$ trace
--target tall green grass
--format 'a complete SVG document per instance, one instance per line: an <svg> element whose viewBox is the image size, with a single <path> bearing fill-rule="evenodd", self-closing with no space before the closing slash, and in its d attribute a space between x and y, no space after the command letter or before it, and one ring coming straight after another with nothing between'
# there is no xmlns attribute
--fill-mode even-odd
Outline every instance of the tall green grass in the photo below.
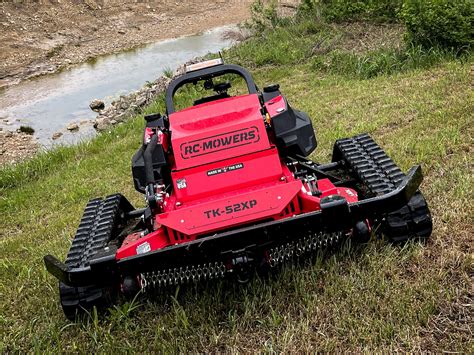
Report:
<svg viewBox="0 0 474 355"><path fill-rule="evenodd" d="M296 15L291 18L279 18L272 2L267 7L257 0L250 28L254 29L254 38L227 53L229 58L243 65L253 67L288 65L312 63L312 69L366 79L381 75L388 75L409 70L428 68L447 60L463 60L470 55L470 47L460 49L455 48L429 47L409 41L401 47L394 47L361 52L357 48L343 49L345 40L351 35L351 23L346 23L339 25L332 23L335 19L367 20L363 17L374 18L376 12L388 18L395 16L402 4L402 1L391 2L387 1L366 1L328 0L321 2L304 1ZM348 13L366 14L361 17L350 17ZM385 26L386 30L390 32L390 26Z"/></svg>
<svg viewBox="0 0 474 355"><path fill-rule="evenodd" d="M311 69L335 75L342 75L348 77L354 77L362 79L369 79L381 75L387 75L419 69L426 69L445 61L454 59L462 61L471 60L469 56L458 57L457 52L435 48L425 49L420 46L410 46L407 50L387 49L382 49L363 54L356 54L339 51L334 51L325 56L317 56L313 58L311 65Z"/></svg>

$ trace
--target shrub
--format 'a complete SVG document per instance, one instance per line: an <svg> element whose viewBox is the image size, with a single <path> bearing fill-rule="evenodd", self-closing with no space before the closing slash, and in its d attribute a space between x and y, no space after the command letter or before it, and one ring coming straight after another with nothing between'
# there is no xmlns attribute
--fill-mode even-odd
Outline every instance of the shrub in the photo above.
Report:
<svg viewBox="0 0 474 355"><path fill-rule="evenodd" d="M376 22L393 22L397 21L397 13L401 7L402 3L402 0L322 0L321 5L322 16L329 21L340 22L345 21L362 20Z"/></svg>
<svg viewBox="0 0 474 355"><path fill-rule="evenodd" d="M34 134L35 131L32 127L28 126L20 126L19 131L23 133L30 134L30 135Z"/></svg>
<svg viewBox="0 0 474 355"><path fill-rule="evenodd" d="M407 30L407 42L422 46L428 48L435 46L458 49L465 47L469 48L473 45L474 29L474 2L471 0L405 0L398 17L405 23Z"/></svg>
<svg viewBox="0 0 474 355"><path fill-rule="evenodd" d="M262 0L257 0L252 3L250 8L251 12L251 18L249 22L247 22L247 26L255 32L260 33L270 28L271 29L275 28L278 24L280 19L277 12L277 5L275 0L266 1Z"/></svg>

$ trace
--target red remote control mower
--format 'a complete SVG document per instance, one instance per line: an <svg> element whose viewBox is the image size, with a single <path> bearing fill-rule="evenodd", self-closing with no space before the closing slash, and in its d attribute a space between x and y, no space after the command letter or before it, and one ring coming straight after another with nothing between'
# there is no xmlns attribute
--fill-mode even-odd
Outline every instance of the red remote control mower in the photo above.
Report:
<svg viewBox="0 0 474 355"><path fill-rule="evenodd" d="M44 259L48 271L60 281L60 300L66 316L72 320L81 310L110 305L118 294L134 295L143 288L158 288L232 276L244 282L255 269L275 267L286 261L314 254L321 249L337 246L347 238L362 242L368 240L372 229L382 232L390 241L398 243L413 239L426 240L432 232L432 221L425 199L418 189L422 179L421 166L414 166L405 175L368 134L336 140L331 163L319 164L307 159L317 144L311 120L306 113L293 109L279 90L279 85L267 86L260 91L248 71L239 66L223 64L220 59L191 65L186 73L172 81L166 92L166 115L155 114L147 116L142 145L132 159L132 170L135 189L145 196L146 206L137 210L120 194L91 200L87 205L65 263L48 254ZM201 83L213 95L196 100L191 107L175 111L175 94L183 85ZM245 81L246 95L229 96L230 82L224 81L232 73Z"/></svg>

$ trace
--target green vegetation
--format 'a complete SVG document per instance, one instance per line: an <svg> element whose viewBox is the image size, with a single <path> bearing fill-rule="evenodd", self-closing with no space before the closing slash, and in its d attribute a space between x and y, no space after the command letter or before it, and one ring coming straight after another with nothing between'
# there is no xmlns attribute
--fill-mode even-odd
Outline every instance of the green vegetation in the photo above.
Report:
<svg viewBox="0 0 474 355"><path fill-rule="evenodd" d="M400 22L407 28L406 42L412 45L420 45L425 48L430 48L434 46L458 50L472 47L474 36L474 2L470 0L358 0L324 0L320 1L306 0L304 10L305 16L320 17L329 22L357 21L384 22Z"/></svg>
<svg viewBox="0 0 474 355"><path fill-rule="evenodd" d="M337 75L352 76L356 76L362 79L367 79L384 74L392 74L398 72L404 72L410 70L424 68L428 68L446 59L452 58L456 55L452 52L440 50L436 48L431 48L426 50L419 47L412 47L407 50L401 51L394 49L382 49L373 51L360 55L335 51L329 55L324 57L315 57L313 61L313 69L323 71Z"/></svg>
<svg viewBox="0 0 474 355"><path fill-rule="evenodd" d="M314 9L320 4L321 10L320 10L324 18L330 21L334 21L339 22L351 20L359 20L378 22L393 22L397 20L397 14L401 7L404 0L322 0L321 2L312 0L307 0L308 9Z"/></svg>
<svg viewBox="0 0 474 355"><path fill-rule="evenodd" d="M19 131L20 129L20 132L28 134L34 134L34 132L35 132L33 128L29 126L22 126L24 125L20 126Z"/></svg>
<svg viewBox="0 0 474 355"><path fill-rule="evenodd" d="M168 78L172 78L174 74L174 73L173 69L169 68L165 68L163 72L163 75Z"/></svg>
<svg viewBox="0 0 474 355"><path fill-rule="evenodd" d="M407 28L407 38L408 42L428 48L435 46L458 49L469 49L474 44L474 2L471 0L459 0L455 1L447 0L406 0L403 4L400 14L400 18L405 24Z"/></svg>
<svg viewBox="0 0 474 355"><path fill-rule="evenodd" d="M316 1L306 0L293 18L280 18L274 1L265 5L262 1L256 1L253 7L253 19L248 26L255 31L257 37L242 44L231 53L231 59L249 67L260 67L268 65L286 65L312 62L313 70L319 70L335 75L356 76L362 79L420 68L428 68L446 60L455 59L464 60L469 56L473 37L472 2L454 2L450 5L443 5L441 0L419 1L412 0L398 1L367 0L361 1L335 0ZM347 21L338 25L334 22Z"/></svg>
<svg viewBox="0 0 474 355"><path fill-rule="evenodd" d="M138 206L142 205L142 196L134 191L130 171L130 158L140 144L143 126L142 115L77 146L58 148L16 166L9 166L0 170L0 213L2 220L0 235L0 352L45 351L84 352L172 352L205 351L264 352L355 351L474 351L472 336L472 255L474 176L472 167L473 133L472 57L468 52L463 57L418 49L407 59L400 26L359 23L347 25L322 24L295 19L277 21L273 29L225 53L228 62L238 62L250 67L260 87L267 83L278 82L292 105L310 113L320 144L312 159L327 162L335 139L368 131L404 170L416 162L422 164L426 176L422 188L434 215L434 234L427 246L411 245L399 249L376 240L359 247L348 245L336 254L323 256L300 267L288 267L273 279L255 279L245 286L222 282L208 286L195 286L151 298L141 298L116 306L102 319L93 312L82 321L72 324L66 321L59 306L56 280L45 271L41 257L48 253L64 257L88 199L120 191ZM146 113L163 111L163 98L147 109ZM373 64L379 69L367 70Z"/></svg>

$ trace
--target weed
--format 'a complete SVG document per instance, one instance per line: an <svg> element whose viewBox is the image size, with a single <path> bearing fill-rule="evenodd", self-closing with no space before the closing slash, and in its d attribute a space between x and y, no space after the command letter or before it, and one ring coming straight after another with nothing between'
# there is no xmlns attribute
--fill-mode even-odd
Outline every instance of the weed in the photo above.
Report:
<svg viewBox="0 0 474 355"><path fill-rule="evenodd" d="M168 78L172 78L174 74L174 70L170 68L165 68L163 71L163 75Z"/></svg>
<svg viewBox="0 0 474 355"><path fill-rule="evenodd" d="M20 126L19 130L21 131L19 132L25 133L31 135L35 133L33 132L35 132L33 128L29 126Z"/></svg>

